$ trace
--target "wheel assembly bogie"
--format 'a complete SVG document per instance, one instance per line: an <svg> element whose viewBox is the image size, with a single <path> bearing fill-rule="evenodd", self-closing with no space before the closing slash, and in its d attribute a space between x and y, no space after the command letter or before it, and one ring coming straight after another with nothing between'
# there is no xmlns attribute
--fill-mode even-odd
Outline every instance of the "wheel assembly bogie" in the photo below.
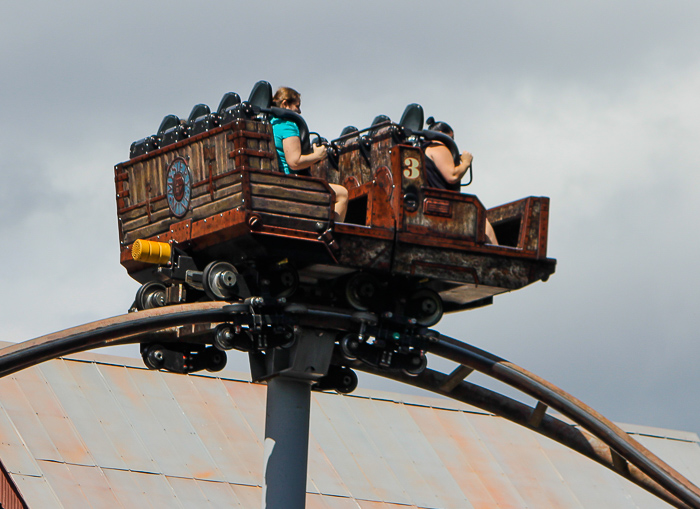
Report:
<svg viewBox="0 0 700 509"><path fill-rule="evenodd" d="M141 344L141 353L144 363L149 369L157 370L161 369L176 373L185 374L201 370L220 371L225 367L227 360L225 353L213 347L200 344L178 343L168 344Z"/></svg>

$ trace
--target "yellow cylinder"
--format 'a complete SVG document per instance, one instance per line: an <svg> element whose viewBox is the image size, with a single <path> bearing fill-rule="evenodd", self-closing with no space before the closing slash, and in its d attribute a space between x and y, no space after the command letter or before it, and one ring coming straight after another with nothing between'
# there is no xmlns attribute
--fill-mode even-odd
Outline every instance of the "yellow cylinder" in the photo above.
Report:
<svg viewBox="0 0 700 509"><path fill-rule="evenodd" d="M167 243L137 239L132 246L132 258L136 261L162 265L166 264L170 261L171 251L171 245Z"/></svg>

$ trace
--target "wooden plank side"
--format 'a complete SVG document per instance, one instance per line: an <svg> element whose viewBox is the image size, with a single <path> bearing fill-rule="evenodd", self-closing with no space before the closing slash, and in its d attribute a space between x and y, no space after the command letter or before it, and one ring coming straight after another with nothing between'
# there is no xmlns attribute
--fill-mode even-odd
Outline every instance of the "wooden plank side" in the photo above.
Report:
<svg viewBox="0 0 700 509"><path fill-rule="evenodd" d="M287 214L293 216L317 219L322 219L328 217L328 207L307 204L275 199L252 196L251 210L256 211L276 213Z"/></svg>
<svg viewBox="0 0 700 509"><path fill-rule="evenodd" d="M317 180L312 180L307 178L287 175L281 173L251 172L250 177L251 183L260 184L276 185L291 188L312 191L324 192L328 190L327 186L324 182Z"/></svg>
<svg viewBox="0 0 700 509"><path fill-rule="evenodd" d="M298 218L285 215L266 213L258 213L263 226L269 226L309 232L313 232L318 235L328 227L329 218L322 220Z"/></svg>
<svg viewBox="0 0 700 509"><path fill-rule="evenodd" d="M301 189L296 189L274 185L256 184L251 184L251 191L253 196L258 196L272 198L276 198L303 203L328 205L331 201L331 195L324 188L322 192L312 191L308 191Z"/></svg>

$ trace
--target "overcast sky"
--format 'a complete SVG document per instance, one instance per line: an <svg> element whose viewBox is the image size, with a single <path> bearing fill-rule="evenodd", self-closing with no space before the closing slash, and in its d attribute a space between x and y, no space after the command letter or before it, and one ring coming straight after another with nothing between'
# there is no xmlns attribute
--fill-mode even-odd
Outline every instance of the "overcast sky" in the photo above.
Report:
<svg viewBox="0 0 700 509"><path fill-rule="evenodd" d="M364 127L380 112L397 120L408 102L419 102L428 114L453 124L460 148L474 153L474 184L469 188L488 208L533 194L551 197L549 255L559 261L552 279L495 299L493 306L446 317L436 328L510 360L562 387L613 420L700 432L698 351L700 270L697 259L700 248L700 52L700 5L696 2L524 2L300 1L271 6L268 2L86 1L55 2L27 0L0 7L0 268L0 340L19 341L127 311L138 286L119 265L113 165L128 158L130 142L153 133L166 113L186 117L194 103L205 102L214 108L229 89L245 98L257 79L294 87L303 94L303 113L311 129L333 138L348 124ZM230 363L245 366L245 355L233 352Z"/></svg>

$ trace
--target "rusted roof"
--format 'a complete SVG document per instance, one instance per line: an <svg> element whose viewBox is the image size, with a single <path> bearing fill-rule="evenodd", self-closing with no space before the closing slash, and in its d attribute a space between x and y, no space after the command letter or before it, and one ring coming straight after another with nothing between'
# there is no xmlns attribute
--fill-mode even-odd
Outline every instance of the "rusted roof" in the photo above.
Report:
<svg viewBox="0 0 700 509"><path fill-rule="evenodd" d="M261 498L265 396L265 386L248 383L243 375L230 372L186 376L146 370L138 360L95 354L82 354L48 362L0 379L0 461L30 508L117 507L217 507L258 508ZM308 509L469 508L663 508L669 506L597 464L541 436L472 407L447 400L360 390L351 396L313 393L307 505ZM643 444L697 484L700 480L700 440L696 434L626 425Z"/></svg>

